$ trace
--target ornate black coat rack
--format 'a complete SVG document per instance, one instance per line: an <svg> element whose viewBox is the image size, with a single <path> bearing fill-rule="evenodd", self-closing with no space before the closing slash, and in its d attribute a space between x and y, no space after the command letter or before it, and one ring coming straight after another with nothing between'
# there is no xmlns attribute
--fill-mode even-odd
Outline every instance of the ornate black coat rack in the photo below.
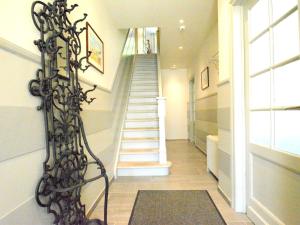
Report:
<svg viewBox="0 0 300 225"><path fill-rule="evenodd" d="M87 29L76 27L86 19L87 15L73 23L69 20L68 16L78 5L71 5L68 9L67 0L54 0L53 3L44 3L40 1L35 1L32 5L31 13L34 24L40 33L40 39L33 41L41 53L41 68L37 70L36 79L31 80L29 84L29 89L32 95L37 96L41 98L41 104L37 109L43 111L45 125L46 147L46 158L43 164L43 168L44 172L37 186L36 193L36 200L39 205L46 208L48 212L54 215L54 224L59 225L87 225L96 224L107 225L107 215L108 179L104 165L95 155L89 147L80 113L82 110L81 106L83 102L91 103L94 99L86 97L88 93L95 90L96 86L91 90L83 91L78 80L78 72L87 70L89 66L84 65L85 57L79 58L82 48L79 36ZM96 220L88 220L86 216L85 208L80 199L82 186L100 178L105 178L105 190L104 221ZM88 167L94 166L99 170L99 175L92 178L85 177Z"/></svg>

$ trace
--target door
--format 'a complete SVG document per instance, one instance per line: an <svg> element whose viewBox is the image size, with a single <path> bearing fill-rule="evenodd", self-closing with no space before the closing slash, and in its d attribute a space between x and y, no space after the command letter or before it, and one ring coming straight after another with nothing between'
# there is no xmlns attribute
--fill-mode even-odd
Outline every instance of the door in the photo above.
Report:
<svg viewBox="0 0 300 225"><path fill-rule="evenodd" d="M247 212L250 218L257 224L280 224L295 225L300 224L300 119L300 68L299 17L298 0L259 0L257 1L249 1L246 12L246 68L247 109L248 187L248 207Z"/></svg>

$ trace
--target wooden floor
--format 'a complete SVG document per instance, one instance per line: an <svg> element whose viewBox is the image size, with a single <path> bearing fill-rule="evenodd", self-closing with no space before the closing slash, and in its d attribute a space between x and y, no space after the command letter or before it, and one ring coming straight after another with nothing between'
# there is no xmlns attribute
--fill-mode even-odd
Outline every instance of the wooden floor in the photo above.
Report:
<svg viewBox="0 0 300 225"><path fill-rule="evenodd" d="M120 177L112 183L110 190L108 216L109 225L127 225L136 196L138 190L208 190L217 207L228 225L248 225L252 224L244 214L238 214L233 211L218 191L216 181L206 170L206 157L201 152L186 141L177 140L179 141L167 141L168 158L173 164L171 169L171 173L169 176L161 177ZM103 218L103 202L101 201L90 218Z"/></svg>

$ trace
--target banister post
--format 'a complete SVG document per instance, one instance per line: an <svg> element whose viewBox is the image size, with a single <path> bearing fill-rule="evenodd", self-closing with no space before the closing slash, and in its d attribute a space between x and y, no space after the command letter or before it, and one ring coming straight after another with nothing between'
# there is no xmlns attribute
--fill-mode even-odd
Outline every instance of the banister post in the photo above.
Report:
<svg viewBox="0 0 300 225"><path fill-rule="evenodd" d="M158 107L159 126L159 160L161 164L166 163L167 161L166 142L165 127L166 109L166 98L164 97L157 97Z"/></svg>

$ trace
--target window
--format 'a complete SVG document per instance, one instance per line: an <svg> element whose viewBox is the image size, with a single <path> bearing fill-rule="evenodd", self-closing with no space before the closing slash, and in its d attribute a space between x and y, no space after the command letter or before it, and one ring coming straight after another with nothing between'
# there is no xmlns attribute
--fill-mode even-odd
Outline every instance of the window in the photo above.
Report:
<svg viewBox="0 0 300 225"><path fill-rule="evenodd" d="M249 89L250 143L268 148L300 155L300 62L299 19L298 0L259 0L249 11L248 17L249 25L248 29L249 37Z"/></svg>

